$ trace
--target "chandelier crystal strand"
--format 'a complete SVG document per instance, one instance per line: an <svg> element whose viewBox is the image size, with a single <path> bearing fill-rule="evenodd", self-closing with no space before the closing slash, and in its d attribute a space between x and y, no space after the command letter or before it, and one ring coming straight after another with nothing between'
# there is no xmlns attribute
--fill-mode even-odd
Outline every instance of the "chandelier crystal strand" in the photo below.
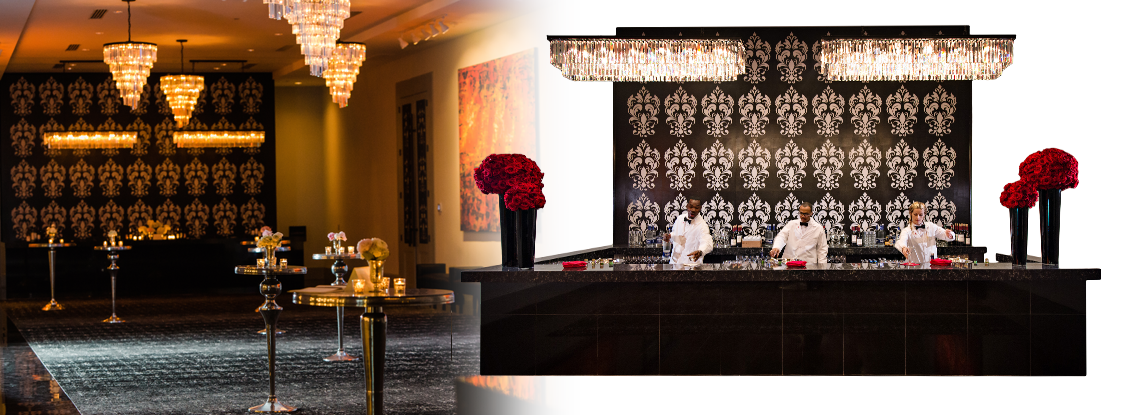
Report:
<svg viewBox="0 0 1122 415"><path fill-rule="evenodd" d="M323 73L333 101L338 104L341 109L346 107L361 66L366 58L366 46L361 43L341 42L336 45L334 53L327 68Z"/></svg>
<svg viewBox="0 0 1122 415"><path fill-rule="evenodd" d="M127 131L74 131L70 132L47 132L43 134L43 140L45 147L52 149L92 149L115 148L129 148L136 144L138 133Z"/></svg>
<svg viewBox="0 0 1122 415"><path fill-rule="evenodd" d="M172 111L177 124L177 128L182 128L188 123L201 92L204 88L204 77L200 76L183 74L183 44L187 40L178 40L181 45L181 75L166 75L160 78L160 87L167 100L168 104Z"/></svg>
<svg viewBox="0 0 1122 415"><path fill-rule="evenodd" d="M550 63L561 70L563 76L573 81L671 82L702 81L733 81L743 72L746 52L740 39L632 39L610 38L554 38L550 37Z"/></svg>
<svg viewBox="0 0 1122 415"><path fill-rule="evenodd" d="M825 39L822 43L820 59L827 78L833 81L933 81L956 80L990 80L998 78L1013 61L1013 45L1015 38L1011 36L991 36L993 37L891 39L887 38L849 38Z"/></svg>
<svg viewBox="0 0 1122 415"><path fill-rule="evenodd" d="M131 37L131 4L132 0L124 0L128 5L128 41L124 42L107 43L103 45L103 58L105 63L109 65L114 80L124 103L131 108L136 107L142 94L152 67L156 61L157 55L157 44L142 42L132 42Z"/></svg>
<svg viewBox="0 0 1122 415"><path fill-rule="evenodd" d="M264 143L265 137L265 131L177 131L173 133L173 142L179 148L251 147L259 147Z"/></svg>
<svg viewBox="0 0 1122 415"><path fill-rule="evenodd" d="M297 41L313 76L321 76L331 57L345 20L350 17L350 0L262 0L269 8L270 18L279 20L284 17L293 27L293 34L297 36Z"/></svg>

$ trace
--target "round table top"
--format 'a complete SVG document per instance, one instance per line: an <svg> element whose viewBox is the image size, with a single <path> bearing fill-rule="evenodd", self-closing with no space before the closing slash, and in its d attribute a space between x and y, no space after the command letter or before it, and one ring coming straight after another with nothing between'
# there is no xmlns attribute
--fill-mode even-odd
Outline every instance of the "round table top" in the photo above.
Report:
<svg viewBox="0 0 1122 415"><path fill-rule="evenodd" d="M34 248L49 248L68 247L72 247L78 245L75 243L30 243L27 247Z"/></svg>
<svg viewBox="0 0 1122 415"><path fill-rule="evenodd" d="M291 275L306 274L308 268L299 266L275 267L259 267L255 265L243 265L235 267L235 274L242 275L264 275L268 274L275 275Z"/></svg>
<svg viewBox="0 0 1122 415"><path fill-rule="evenodd" d="M256 245L256 241L241 241L240 244L243 245ZM290 243L290 242L291 241L286 239L281 241L281 245L286 245Z"/></svg>
<svg viewBox="0 0 1122 415"><path fill-rule="evenodd" d="M328 260L351 259L362 259L361 255L357 253L333 254L317 253L313 255L313 259L318 260Z"/></svg>
<svg viewBox="0 0 1122 415"><path fill-rule="evenodd" d="M391 289L389 293L377 292L370 292L362 294L357 294L343 286L318 286L296 290L292 290L294 304L337 307L344 306L365 307L400 306L421 306L445 304L450 304L454 302L454 294L452 290L430 289L406 289L403 294Z"/></svg>
<svg viewBox="0 0 1122 415"><path fill-rule="evenodd" d="M131 250L131 246L95 246L93 249L101 251L118 251Z"/></svg>
<svg viewBox="0 0 1122 415"><path fill-rule="evenodd" d="M253 248L248 248L248 252L260 253L264 252L264 248L258 247L251 247ZM291 248L282 246L280 247L275 248L274 252L287 252L291 250Z"/></svg>

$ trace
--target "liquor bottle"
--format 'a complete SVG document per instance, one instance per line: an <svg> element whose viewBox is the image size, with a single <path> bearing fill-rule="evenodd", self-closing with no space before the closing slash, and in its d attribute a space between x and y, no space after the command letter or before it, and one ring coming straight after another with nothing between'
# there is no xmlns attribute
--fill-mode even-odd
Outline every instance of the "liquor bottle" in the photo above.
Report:
<svg viewBox="0 0 1122 415"><path fill-rule="evenodd" d="M878 224L876 232L876 242L877 246L887 246L886 241L886 235L885 230L883 225Z"/></svg>
<svg viewBox="0 0 1122 415"><path fill-rule="evenodd" d="M743 234L743 227L738 225L739 226L736 226L734 231L736 240L734 246L738 247L742 245L744 235Z"/></svg>
<svg viewBox="0 0 1122 415"><path fill-rule="evenodd" d="M769 224L766 228L764 235L764 240L767 245L773 245L775 236L774 225Z"/></svg>
<svg viewBox="0 0 1122 415"><path fill-rule="evenodd" d="M971 245L971 239L970 235L969 224L967 223L968 224L964 224L963 235L964 233L964 243L967 247Z"/></svg>

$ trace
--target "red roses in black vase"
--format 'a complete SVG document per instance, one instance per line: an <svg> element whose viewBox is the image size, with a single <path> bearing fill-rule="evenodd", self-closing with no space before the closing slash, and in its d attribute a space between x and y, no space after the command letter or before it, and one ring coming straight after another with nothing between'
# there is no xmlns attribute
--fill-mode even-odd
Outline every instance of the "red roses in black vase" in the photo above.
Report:
<svg viewBox="0 0 1122 415"><path fill-rule="evenodd" d="M485 194L501 194L507 208L513 210L521 210L538 209L544 207L546 201L542 191L544 175L534 161L521 154L491 154L474 170L474 177L477 187Z"/></svg>
<svg viewBox="0 0 1122 415"><path fill-rule="evenodd" d="M1063 190L1077 187L1079 183L1078 176L1078 162L1073 156L1062 150L1054 148L1048 148L1041 151L1031 154L1020 164L1019 171L1022 180L1033 186L1037 190L1050 190L1054 189Z"/></svg>
<svg viewBox="0 0 1122 415"><path fill-rule="evenodd" d="M1035 187L1023 180L1006 184L1000 198L1001 203L1004 207L1011 208L1032 208L1036 203L1038 195Z"/></svg>

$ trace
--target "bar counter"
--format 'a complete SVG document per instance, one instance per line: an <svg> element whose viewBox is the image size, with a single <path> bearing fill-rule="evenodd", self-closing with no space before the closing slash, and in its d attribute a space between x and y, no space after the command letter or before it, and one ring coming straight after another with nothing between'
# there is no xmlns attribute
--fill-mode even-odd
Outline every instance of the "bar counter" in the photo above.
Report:
<svg viewBox="0 0 1122 415"><path fill-rule="evenodd" d="M705 264L692 268L663 265L630 264L580 270L564 269L551 261L591 254L582 251L548 258L529 271L491 267L462 272L462 281L481 282L481 375L1076 375L1086 375L1086 281L1102 279L1100 269L1070 269L1034 263L1024 267L1004 263L934 267L871 267L858 264L811 264L804 268L743 269L723 264Z"/></svg>

